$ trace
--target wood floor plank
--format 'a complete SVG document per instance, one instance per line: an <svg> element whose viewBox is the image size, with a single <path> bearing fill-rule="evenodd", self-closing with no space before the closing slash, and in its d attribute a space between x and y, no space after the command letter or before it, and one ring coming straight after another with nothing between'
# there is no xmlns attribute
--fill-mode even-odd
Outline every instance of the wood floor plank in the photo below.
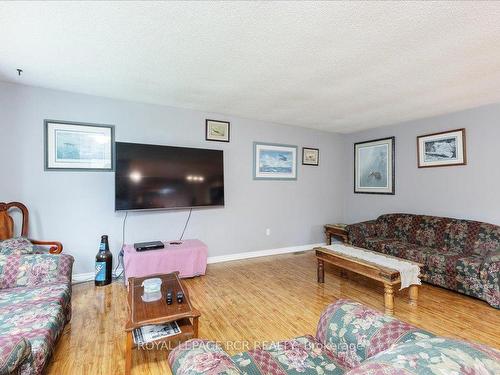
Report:
<svg viewBox="0 0 500 375"><path fill-rule="evenodd" d="M326 305L340 298L351 298L383 312L383 287L361 277L351 274L345 279L331 265L325 264L325 284L318 284L316 280L316 263L313 251L208 265L207 276L185 280L193 303L202 313L199 324L200 337L222 342L230 353L236 353L245 349L244 344L234 345L243 341L247 345L289 338L307 333L314 334L319 316ZM124 326L127 315L126 290L121 282L97 289L91 282L74 286L73 297L73 317L58 343L47 371L51 375L71 374L118 375L124 373ZM425 284L420 289L418 308L409 306L407 291L396 292L395 305L395 317L440 335L471 340L500 348L500 312L482 301L440 288ZM168 353L164 351L139 351L133 350L133 374L150 375L170 374L166 359Z"/></svg>

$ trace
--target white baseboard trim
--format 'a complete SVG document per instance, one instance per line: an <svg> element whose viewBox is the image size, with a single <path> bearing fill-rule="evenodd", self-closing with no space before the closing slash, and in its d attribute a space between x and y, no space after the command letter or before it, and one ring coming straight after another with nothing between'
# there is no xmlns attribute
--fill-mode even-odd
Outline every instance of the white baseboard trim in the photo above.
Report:
<svg viewBox="0 0 500 375"><path fill-rule="evenodd" d="M326 243L314 243L316 244L311 244L278 248L247 252L208 257L207 262L209 264L219 263L224 262L262 257L297 252L311 250L315 247L324 246ZM86 282L94 280L94 275L94 272L74 274L71 282L76 283Z"/></svg>
<svg viewBox="0 0 500 375"><path fill-rule="evenodd" d="M89 273L85 273L73 274L72 279L72 283L75 284L85 282L93 281L95 276L94 272L87 272ZM118 275L119 274L122 272L122 268L120 268L116 271Z"/></svg>
<svg viewBox="0 0 500 375"><path fill-rule="evenodd" d="M263 250L248 252L237 253L218 256L208 257L207 263L210 264L230 261L248 259L252 258L269 256L290 253L311 250L315 247L324 246L326 243L318 243L314 244L310 244L272 249Z"/></svg>
<svg viewBox="0 0 500 375"><path fill-rule="evenodd" d="M77 283L86 282L94 280L95 275L94 272L88 272L90 273L85 273L73 274L72 281L73 284Z"/></svg>

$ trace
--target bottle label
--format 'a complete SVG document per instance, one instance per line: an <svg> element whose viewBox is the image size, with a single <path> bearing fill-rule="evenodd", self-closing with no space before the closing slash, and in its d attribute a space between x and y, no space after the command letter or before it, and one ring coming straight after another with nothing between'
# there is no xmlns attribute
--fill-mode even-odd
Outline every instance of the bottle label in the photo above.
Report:
<svg viewBox="0 0 500 375"><path fill-rule="evenodd" d="M101 242L99 247L99 251L105 251L105 243L103 242Z"/></svg>
<svg viewBox="0 0 500 375"><path fill-rule="evenodd" d="M106 279L106 262L96 262L95 265L95 281L105 281Z"/></svg>

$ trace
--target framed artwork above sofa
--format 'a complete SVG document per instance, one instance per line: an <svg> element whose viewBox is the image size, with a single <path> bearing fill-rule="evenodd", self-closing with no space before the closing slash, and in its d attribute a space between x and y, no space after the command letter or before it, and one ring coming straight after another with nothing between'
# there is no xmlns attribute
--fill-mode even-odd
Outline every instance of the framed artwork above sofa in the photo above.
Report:
<svg viewBox="0 0 500 375"><path fill-rule="evenodd" d="M395 194L395 137L386 138L354 143L354 193L373 194Z"/></svg>
<svg viewBox="0 0 500 375"><path fill-rule="evenodd" d="M424 135L417 137L417 145L418 167L423 168L448 166L463 165L467 165L466 154L466 141L465 128Z"/></svg>

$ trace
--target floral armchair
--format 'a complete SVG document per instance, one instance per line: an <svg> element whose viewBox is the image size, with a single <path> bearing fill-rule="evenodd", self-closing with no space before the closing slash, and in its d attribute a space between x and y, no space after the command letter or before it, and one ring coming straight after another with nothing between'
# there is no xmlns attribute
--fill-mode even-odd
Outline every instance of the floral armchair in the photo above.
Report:
<svg viewBox="0 0 500 375"><path fill-rule="evenodd" d="M50 242L29 240L24 237L13 237L13 220L7 212L11 207L18 207L24 213L22 235L26 237L28 225L26 206L18 203L0 203L0 293L0 375L8 374L37 375L42 373L50 357L53 348L65 325L71 319L71 284L73 257L66 254L60 254L63 246L58 242ZM48 249L43 247L49 245Z"/></svg>
<svg viewBox="0 0 500 375"><path fill-rule="evenodd" d="M315 337L308 335L272 344L263 348L257 348L230 357L217 343L206 340L192 339L180 345L172 351L168 358L170 366L174 375L337 375L347 374L351 375L366 374L380 375L419 374L459 374L480 375L500 373L500 351L482 345L438 337L430 333L369 308L359 303L347 300L339 300L326 308L320 318Z"/></svg>

